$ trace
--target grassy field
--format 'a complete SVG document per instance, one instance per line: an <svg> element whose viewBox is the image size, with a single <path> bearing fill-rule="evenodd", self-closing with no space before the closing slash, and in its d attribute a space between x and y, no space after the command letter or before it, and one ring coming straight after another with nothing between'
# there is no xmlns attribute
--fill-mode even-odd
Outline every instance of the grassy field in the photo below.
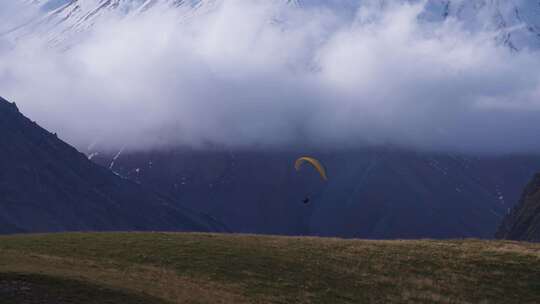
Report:
<svg viewBox="0 0 540 304"><path fill-rule="evenodd" d="M72 233L64 234L0 236L0 303L252 303L540 303L540 244L470 240L456 241L373 241L240 235L159 233Z"/></svg>

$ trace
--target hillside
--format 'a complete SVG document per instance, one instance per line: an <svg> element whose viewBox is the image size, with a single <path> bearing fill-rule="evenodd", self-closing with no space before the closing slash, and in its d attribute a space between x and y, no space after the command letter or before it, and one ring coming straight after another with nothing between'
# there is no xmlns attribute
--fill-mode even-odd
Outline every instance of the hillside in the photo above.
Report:
<svg viewBox="0 0 540 304"><path fill-rule="evenodd" d="M112 166L114 171L125 177L178 198L188 207L213 216L222 221L234 232L297 235L314 235L380 239L407 238L460 238L465 237L492 238L502 219L518 200L523 188L533 173L540 168L540 156L478 157L446 153L415 152L387 147L378 147L343 151L297 150L284 151L280 150L248 151L170 149L159 151L134 152L130 151L97 154L98 150L84 151L93 156L92 160L106 167ZM330 179L323 183L312 170L295 171L293 161L302 154L314 155L326 165ZM311 205L300 203L306 194L312 195Z"/></svg>
<svg viewBox="0 0 540 304"><path fill-rule="evenodd" d="M222 231L222 226L210 218L177 205L173 206L172 200L116 175L112 172L89 161L86 156L25 117L19 112L16 106L0 98L0 233L96 230L133 230Z"/></svg>
<svg viewBox="0 0 540 304"><path fill-rule="evenodd" d="M0 237L0 299L10 299L17 303L36 303L20 299L31 299L36 293L52 301L47 303L342 303L536 303L540 298L540 245L523 243L468 240L458 241L375 241L236 235L164 233L126 233L82 234L65 234L6 236Z"/></svg>
<svg viewBox="0 0 540 304"><path fill-rule="evenodd" d="M497 232L497 237L503 239L522 240L540 242L540 174L537 173L525 189L519 202L510 214L508 214Z"/></svg>

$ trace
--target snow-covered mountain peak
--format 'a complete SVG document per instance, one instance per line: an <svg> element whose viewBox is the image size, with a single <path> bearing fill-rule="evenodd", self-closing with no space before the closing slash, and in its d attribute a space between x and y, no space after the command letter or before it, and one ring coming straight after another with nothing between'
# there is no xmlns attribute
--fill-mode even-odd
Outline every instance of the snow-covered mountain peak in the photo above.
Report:
<svg viewBox="0 0 540 304"><path fill-rule="evenodd" d="M444 7L443 12L444 17L454 17L470 27L474 29L484 29L501 32L498 39L513 49L517 50L525 47L540 48L540 0L488 0L454 1L447 0L438 2Z"/></svg>
<svg viewBox="0 0 540 304"><path fill-rule="evenodd" d="M158 7L181 10L183 17L195 16L212 10L229 0L18 0L25 3L40 6L46 14L19 30L17 35L22 36L32 34L43 36L55 44L71 44L78 40L86 31L109 16L114 15L125 16L139 14ZM457 20L472 30L489 30L497 33L496 39L500 42L515 50L526 48L540 49L540 0L427 0L424 12L420 17L430 22L443 22L449 19ZM367 3L378 5L384 7L392 3L406 2L418 4L420 0L278 0L291 6L310 8L316 6L323 6L335 11L341 11L354 17L354 12L360 9Z"/></svg>
<svg viewBox="0 0 540 304"><path fill-rule="evenodd" d="M44 14L18 29L14 35L18 38L26 36L37 36L44 37L54 45L65 47L78 42L90 28L112 16L125 17L144 13L155 8L178 10L181 19L185 19L211 11L223 4L226 0L19 0L26 4L40 7ZM290 6L299 6L298 0L278 0Z"/></svg>

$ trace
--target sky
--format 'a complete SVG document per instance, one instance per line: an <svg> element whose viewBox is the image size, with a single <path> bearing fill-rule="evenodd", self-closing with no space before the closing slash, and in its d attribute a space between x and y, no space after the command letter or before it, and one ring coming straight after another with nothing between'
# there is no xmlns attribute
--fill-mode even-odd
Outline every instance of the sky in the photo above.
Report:
<svg viewBox="0 0 540 304"><path fill-rule="evenodd" d="M0 35L0 95L16 103L25 114L62 138L82 149L94 142L107 149L145 149L181 145L203 148L209 145L223 146L231 149L253 149L285 148L306 145L328 149L346 149L361 146L392 145L421 150L475 153L540 153L540 53L535 49L524 48L516 52L497 42L493 27L482 26L471 29L458 19L450 18L443 22L427 22L420 17L425 15L426 1L411 3L387 1L388 5L380 6L377 1L365 1L353 9L337 9L321 5L293 8L278 1L251 1L229 0L187 20L182 10L158 8L139 14L110 13L67 48L52 45L42 38L47 35ZM1 1L0 10L0 33L24 23L40 12Z"/></svg>

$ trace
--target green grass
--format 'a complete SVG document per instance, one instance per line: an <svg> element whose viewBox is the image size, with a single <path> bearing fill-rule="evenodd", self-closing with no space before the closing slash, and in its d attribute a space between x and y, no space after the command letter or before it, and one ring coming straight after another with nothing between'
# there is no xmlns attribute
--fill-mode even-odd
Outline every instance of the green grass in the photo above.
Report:
<svg viewBox="0 0 540 304"><path fill-rule="evenodd" d="M540 244L470 240L456 241L373 241L240 235L156 233L74 233L70 234L26 235L0 237L0 273L39 275L118 291L123 295L146 297L145 303L159 303L158 299L173 303L439 303L540 303ZM114 303L139 303L127 298ZM77 303L91 303L79 299Z"/></svg>

